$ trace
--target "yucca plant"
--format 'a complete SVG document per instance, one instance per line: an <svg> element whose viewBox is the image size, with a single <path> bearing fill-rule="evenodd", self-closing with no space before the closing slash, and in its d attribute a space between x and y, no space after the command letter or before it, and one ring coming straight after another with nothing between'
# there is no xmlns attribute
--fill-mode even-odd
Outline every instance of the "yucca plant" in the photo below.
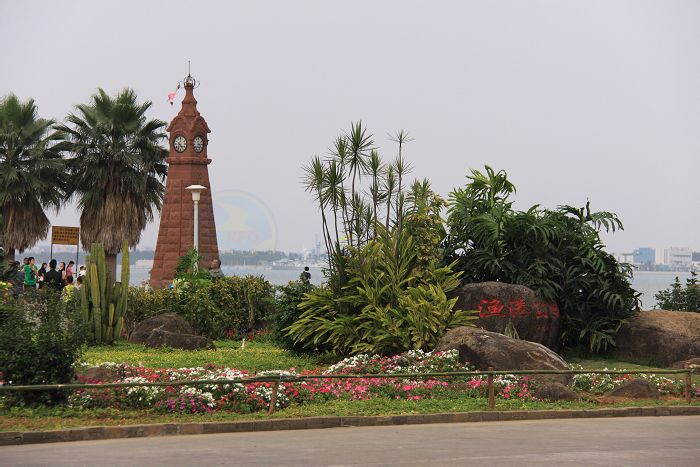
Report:
<svg viewBox="0 0 700 467"><path fill-rule="evenodd" d="M397 226L390 232L379 224L376 238L359 249L349 249L346 269L350 281L337 292L327 285L305 295L300 307L304 312L296 322L287 328L287 335L306 347L332 350L338 354L357 353L370 353L389 354L410 350L431 350L443 334L452 327L468 325L476 318L475 311L454 310L457 298L448 298L448 294L459 285L459 274L452 271L452 265L441 267L436 260L418 269L418 258L412 237L406 229L399 235Z"/></svg>
<svg viewBox="0 0 700 467"><path fill-rule="evenodd" d="M471 323L475 312L453 310L456 300L446 295L460 284L450 265L441 267L441 242L445 234L440 212L446 203L433 192L427 180L413 183L407 191L405 177L412 169L403 154L406 144L412 140L405 131L400 131L390 138L398 144L398 156L390 163L384 163L374 143L374 136L359 122L334 140L327 161L315 156L305 170L305 186L319 204L325 243L328 253L327 285L307 294L299 306L305 312L285 332L301 346L334 350L339 353L373 352L382 353L431 348L448 328Z"/></svg>
<svg viewBox="0 0 700 467"><path fill-rule="evenodd" d="M328 268L331 275L338 273L349 248L359 248L376 237L375 230L380 222L387 230L397 224L401 230L405 213L403 185L405 177L412 169L403 156L403 148L411 139L406 132L400 130L392 140L398 143L398 155L392 163L384 163L375 145L374 137L361 122L351 124L350 130L343 133L334 140L330 150L330 157L324 160L317 156L313 157L310 164L304 167L304 183L306 190L312 194L319 207L325 244L328 254ZM341 273L330 282L336 284L345 275Z"/></svg>

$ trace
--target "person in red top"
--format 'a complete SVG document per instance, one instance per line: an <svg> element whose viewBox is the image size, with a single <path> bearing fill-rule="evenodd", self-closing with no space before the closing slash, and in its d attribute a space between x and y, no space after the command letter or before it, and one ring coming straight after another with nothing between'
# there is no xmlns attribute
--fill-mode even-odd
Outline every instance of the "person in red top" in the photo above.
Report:
<svg viewBox="0 0 700 467"><path fill-rule="evenodd" d="M69 262L66 268L66 282L68 282L68 277L73 277L74 273L74 267L75 263L73 261L69 261Z"/></svg>

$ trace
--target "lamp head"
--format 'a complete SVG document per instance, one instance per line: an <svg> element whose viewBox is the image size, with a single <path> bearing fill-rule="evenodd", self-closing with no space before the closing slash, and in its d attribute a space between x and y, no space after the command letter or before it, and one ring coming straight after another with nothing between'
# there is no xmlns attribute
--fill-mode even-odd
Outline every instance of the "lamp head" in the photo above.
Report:
<svg viewBox="0 0 700 467"><path fill-rule="evenodd" d="M190 191L192 196L192 200L195 202L199 201L201 196L201 192L207 189L207 188L201 185L191 185L187 187L186 186L186 190Z"/></svg>

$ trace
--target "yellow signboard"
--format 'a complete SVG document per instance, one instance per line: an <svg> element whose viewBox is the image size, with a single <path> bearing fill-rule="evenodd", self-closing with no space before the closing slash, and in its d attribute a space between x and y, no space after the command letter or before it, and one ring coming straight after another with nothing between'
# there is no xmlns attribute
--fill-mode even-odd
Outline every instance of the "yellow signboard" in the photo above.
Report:
<svg viewBox="0 0 700 467"><path fill-rule="evenodd" d="M52 234L51 243L61 245L79 245L79 227L52 226Z"/></svg>

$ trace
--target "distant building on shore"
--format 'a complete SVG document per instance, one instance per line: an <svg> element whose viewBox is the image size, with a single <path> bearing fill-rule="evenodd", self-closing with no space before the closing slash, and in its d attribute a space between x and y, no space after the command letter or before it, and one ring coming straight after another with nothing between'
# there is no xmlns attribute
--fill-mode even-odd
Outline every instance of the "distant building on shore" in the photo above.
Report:
<svg viewBox="0 0 700 467"><path fill-rule="evenodd" d="M672 247L667 249L667 260L666 264L670 265L672 268L689 269L692 265L692 250L689 248Z"/></svg>
<svg viewBox="0 0 700 467"><path fill-rule="evenodd" d="M633 264L638 265L643 265L650 266L655 263L655 251L653 248L644 247L633 250Z"/></svg>
<svg viewBox="0 0 700 467"><path fill-rule="evenodd" d="M686 271L697 270L700 262L700 253L694 252L690 248L684 247L652 248L646 247L636 248L632 253L621 253L613 254L618 262L632 264L637 270L646 271Z"/></svg>

